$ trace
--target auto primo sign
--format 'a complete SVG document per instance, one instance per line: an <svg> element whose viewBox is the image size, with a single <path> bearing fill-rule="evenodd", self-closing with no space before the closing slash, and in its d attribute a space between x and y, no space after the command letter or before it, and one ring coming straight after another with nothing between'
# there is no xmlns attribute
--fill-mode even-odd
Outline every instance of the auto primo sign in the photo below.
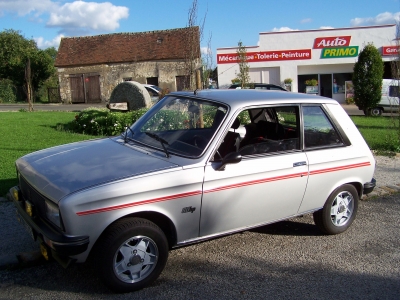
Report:
<svg viewBox="0 0 400 300"><path fill-rule="evenodd" d="M323 49L321 53L321 59L330 58L334 58L353 57L357 57L358 55L358 46L350 46L348 47L326 48Z"/></svg>
<svg viewBox="0 0 400 300"><path fill-rule="evenodd" d="M358 54L358 46L351 46L349 47L327 48L322 49L321 56L321 58L330 58L349 57L356 57Z"/></svg>
<svg viewBox="0 0 400 300"><path fill-rule="evenodd" d="M313 49L322 49L321 54L321 59L330 58L335 58L354 57L358 56L358 46L350 46L351 36L336 36L332 37L319 37L315 39Z"/></svg>

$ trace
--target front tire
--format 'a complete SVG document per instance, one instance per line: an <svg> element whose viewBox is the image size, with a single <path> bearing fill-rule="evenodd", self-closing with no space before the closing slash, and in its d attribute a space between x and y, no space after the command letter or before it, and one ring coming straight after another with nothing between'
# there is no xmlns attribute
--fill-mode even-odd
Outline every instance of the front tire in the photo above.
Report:
<svg viewBox="0 0 400 300"><path fill-rule="evenodd" d="M353 185L346 184L334 190L327 200L323 208L313 213L314 222L323 233L332 235L342 233L348 229L354 220L357 212L359 197L357 191Z"/></svg>
<svg viewBox="0 0 400 300"><path fill-rule="evenodd" d="M101 278L105 284L112 290L116 292L129 292L141 289L156 280L164 268L168 257L168 242L162 230L155 224L145 219L137 218L128 218L117 221L108 228L99 241L97 247L96 263Z"/></svg>

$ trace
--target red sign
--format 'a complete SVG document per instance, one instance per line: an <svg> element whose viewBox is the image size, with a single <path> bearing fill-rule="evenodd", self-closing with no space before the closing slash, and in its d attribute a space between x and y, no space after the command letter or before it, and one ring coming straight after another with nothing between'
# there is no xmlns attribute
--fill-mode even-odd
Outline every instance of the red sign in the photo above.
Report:
<svg viewBox="0 0 400 300"><path fill-rule="evenodd" d="M382 49L382 56L388 56L397 55L398 53L399 46L383 46Z"/></svg>
<svg viewBox="0 0 400 300"><path fill-rule="evenodd" d="M313 48L316 49L328 48L349 46L351 38L351 36L337 36L335 37L320 37L315 39Z"/></svg>
<svg viewBox="0 0 400 300"><path fill-rule="evenodd" d="M251 52L246 52L247 62L285 61L286 60L300 60L311 59L311 49L301 49L297 50L285 50L273 51ZM217 54L217 64L239 63L239 58L237 53L230 53L226 54Z"/></svg>

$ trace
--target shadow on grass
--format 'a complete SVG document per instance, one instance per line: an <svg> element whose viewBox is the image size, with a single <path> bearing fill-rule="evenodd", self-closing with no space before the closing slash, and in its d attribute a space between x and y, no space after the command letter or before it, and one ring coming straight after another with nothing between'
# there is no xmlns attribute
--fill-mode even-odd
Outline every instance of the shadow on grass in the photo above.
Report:
<svg viewBox="0 0 400 300"><path fill-rule="evenodd" d="M8 193L10 188L18 184L18 181L16 176L15 178L11 179L4 179L0 180L0 197L5 197L7 193Z"/></svg>

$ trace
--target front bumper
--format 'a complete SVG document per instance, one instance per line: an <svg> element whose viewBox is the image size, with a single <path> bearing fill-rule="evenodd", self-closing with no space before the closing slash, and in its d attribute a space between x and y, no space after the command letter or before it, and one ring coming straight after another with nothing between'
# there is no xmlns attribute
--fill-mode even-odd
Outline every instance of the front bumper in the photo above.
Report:
<svg viewBox="0 0 400 300"><path fill-rule="evenodd" d="M10 191L11 198L16 207L17 212L17 216L19 216L19 221L25 225L30 232L34 240L39 240L45 243L51 250L54 257L65 258L82 253L87 250L89 243L89 236L72 236L64 234L60 229L52 225L42 217L37 215L30 216L25 210L25 203L26 199L24 199L18 187L12 187ZM15 198L16 193L18 199Z"/></svg>
<svg viewBox="0 0 400 300"><path fill-rule="evenodd" d="M373 177L371 181L372 182L368 182L364 184L363 190L363 194L368 194L372 192L376 185L376 181Z"/></svg>

